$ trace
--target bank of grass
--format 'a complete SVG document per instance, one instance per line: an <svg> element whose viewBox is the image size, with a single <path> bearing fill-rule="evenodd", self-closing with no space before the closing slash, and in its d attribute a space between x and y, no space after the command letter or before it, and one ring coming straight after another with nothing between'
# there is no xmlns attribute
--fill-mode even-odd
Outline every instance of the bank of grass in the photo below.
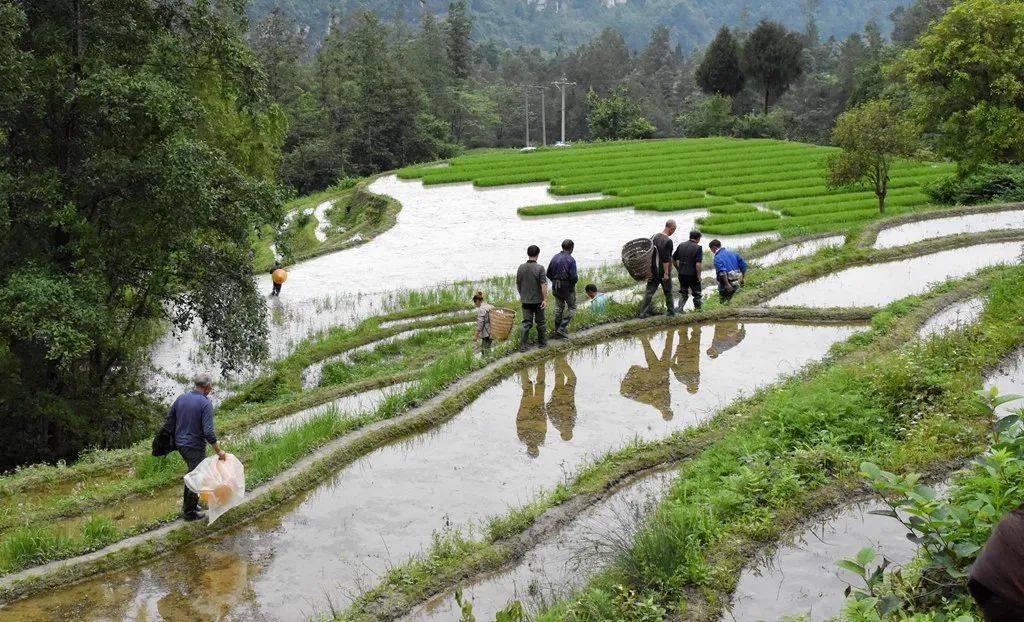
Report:
<svg viewBox="0 0 1024 622"><path fill-rule="evenodd" d="M984 373L1024 340L1024 325L1018 320L1024 312L1024 268L1017 267L997 278L989 290L986 308L977 325L900 349L867 351L854 362L841 362L800 383L790 383L768 393L751 411L736 419L732 433L683 465L680 476L645 528L609 569L594 579L580 595L547 609L536 620L640 620L644 610L688 620L715 620L728 600L740 571L760 544L772 540L816 505L857 488L859 463L872 460L886 470L931 469L961 460L982 449L990 422L977 407L973 391L980 386Z"/></svg>
<svg viewBox="0 0 1024 622"><path fill-rule="evenodd" d="M822 361L779 387L761 390L751 398L731 405L704 426L681 431L662 441L629 444L622 450L605 455L563 484L543 493L532 502L486 522L478 538L469 533L455 532L435 540L433 547L427 554L392 569L381 584L360 596L348 610L334 617L345 620L372 620L399 617L416 603L469 577L486 575L503 567L520 556L543 535L529 535L526 530L548 512L568 519L624 479L642 470L695 456L707 446L742 446L746 428L737 428L740 419L755 428L761 422L751 410L773 408L790 399L821 388L819 377L829 370L829 361ZM990 268L964 281L949 281L938 285L926 294L900 300L875 313L869 330L857 333L833 348L829 358L855 369L864 361L914 337L916 328L927 318L957 300L974 295L1000 272ZM827 436L828 428L817 430L807 428L808 433L819 431Z"/></svg>
<svg viewBox="0 0 1024 622"><path fill-rule="evenodd" d="M409 167L398 172L401 178L421 178L425 185L469 181L483 187L532 182L550 182L553 195L604 194L603 198L528 206L519 210L522 215L533 216L581 211L630 207L641 210L674 211L705 209L711 213L697 221L708 234L730 235L779 230L840 230L851 224L881 218L875 197L866 188L830 191L825 186L825 160L835 149L785 141L709 138L650 141L627 141L574 146L570 149L543 149L530 153L506 151L455 157L446 168ZM904 161L895 164L890 184L891 196L887 204L888 215L930 208L928 197L921 191L924 184L950 174L953 165ZM765 204L771 212L758 211L753 204Z"/></svg>

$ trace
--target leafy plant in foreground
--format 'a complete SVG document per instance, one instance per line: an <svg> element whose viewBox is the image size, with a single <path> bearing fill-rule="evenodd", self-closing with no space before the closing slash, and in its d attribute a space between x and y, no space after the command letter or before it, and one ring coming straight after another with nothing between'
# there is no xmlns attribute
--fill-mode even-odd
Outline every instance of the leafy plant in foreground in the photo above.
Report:
<svg viewBox="0 0 1024 622"><path fill-rule="evenodd" d="M861 474L888 507L870 512L900 521L908 531L907 538L920 546L917 567L913 572L897 569L885 574L889 563L884 557L879 565L871 568L877 554L870 548L863 549L853 558L838 560L838 566L855 574L863 583L863 587L847 588L848 602L844 618L856 622L863 620L901 620L914 613L944 608L949 602L965 601L967 572L995 526L1005 513L1024 502L1024 434L1020 414L1010 414L994 420L990 450L975 460L971 468L959 476L946 499L940 498L935 489L920 482L921 475L916 473L901 475L888 472L869 462L860 465ZM1013 394L1000 395L994 387L976 392L979 408L995 417L998 407L1023 398Z"/></svg>

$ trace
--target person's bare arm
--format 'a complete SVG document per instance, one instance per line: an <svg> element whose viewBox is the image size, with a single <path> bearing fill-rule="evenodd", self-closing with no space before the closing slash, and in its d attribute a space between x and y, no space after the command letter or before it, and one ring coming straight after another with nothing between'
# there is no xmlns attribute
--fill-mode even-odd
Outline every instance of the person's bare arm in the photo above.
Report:
<svg viewBox="0 0 1024 622"><path fill-rule="evenodd" d="M672 266L671 262L665 262L663 265L664 271L663 280L667 281L670 280L671 274L671 266Z"/></svg>
<svg viewBox="0 0 1024 622"><path fill-rule="evenodd" d="M226 453L221 449L219 442L214 443L213 446L215 453L221 461L226 460Z"/></svg>
<svg viewBox="0 0 1024 622"><path fill-rule="evenodd" d="M549 286L547 280L541 284L542 294L542 298L541 307L542 309L546 308L547 304L547 300L549 293Z"/></svg>
<svg viewBox="0 0 1024 622"><path fill-rule="evenodd" d="M703 271L702 262L696 262L695 267L697 275L699 276L702 272Z"/></svg>

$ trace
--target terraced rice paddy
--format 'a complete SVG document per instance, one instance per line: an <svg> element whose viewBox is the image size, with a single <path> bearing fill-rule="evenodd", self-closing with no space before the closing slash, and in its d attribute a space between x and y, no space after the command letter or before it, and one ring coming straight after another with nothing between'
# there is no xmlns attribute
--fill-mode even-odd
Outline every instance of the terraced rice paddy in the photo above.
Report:
<svg viewBox="0 0 1024 622"><path fill-rule="evenodd" d="M959 328L974 323L978 318L983 310L984 302L981 298L976 297L961 301L950 306L926 321L917 332L920 337L925 338Z"/></svg>
<svg viewBox="0 0 1024 622"><path fill-rule="evenodd" d="M999 229L1024 229L1024 209L1007 211L938 218L909 223L881 230L878 235L875 244L875 248L891 248L897 246L910 244L932 238L981 232Z"/></svg>
<svg viewBox="0 0 1024 622"><path fill-rule="evenodd" d="M822 356L832 344L855 331L851 326L721 322L714 325L622 338L557 357L496 384L449 422L427 433L373 451L306 496L251 525L187 548L138 570L110 574L79 585L10 604L0 611L10 621L46 620L151 619L153 612L175 612L174 620L213 613L225 620L296 619L325 604L326 596L339 605L373 584L388 567L428 547L433 532L469 527L516 504L530 501L538 489L552 487L594 457L637 438L655 439L706 420L718 408ZM741 363L745 372L740 377L728 372Z"/></svg>
<svg viewBox="0 0 1024 622"><path fill-rule="evenodd" d="M768 301L770 306L804 306L818 308L864 306L883 306L895 300L926 291L933 284L952 278L964 276L987 266L1019 262L1024 245L1018 241L977 245L962 249L949 250L898 261L850 268L797 286Z"/></svg>
<svg viewBox="0 0 1024 622"><path fill-rule="evenodd" d="M554 195L603 194L605 198L531 204L521 208L519 213L529 216L631 207L641 211L669 211L700 210L708 212L696 221L705 232L720 235L794 229L832 229L880 217L875 194L859 189L828 191L824 184L825 160L834 149L784 141L709 138L599 144L524 153L507 152L469 155L453 159L447 168L410 167L399 172L400 178L421 178L426 185L471 181L481 187L549 181ZM889 214L918 209L929 204L921 185L950 173L952 165L923 162L899 162L892 171L887 207Z"/></svg>

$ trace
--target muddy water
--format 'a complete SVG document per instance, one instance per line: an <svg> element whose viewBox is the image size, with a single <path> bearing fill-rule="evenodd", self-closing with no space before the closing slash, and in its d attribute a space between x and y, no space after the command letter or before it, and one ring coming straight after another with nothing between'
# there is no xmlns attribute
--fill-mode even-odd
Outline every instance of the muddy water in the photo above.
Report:
<svg viewBox="0 0 1024 622"><path fill-rule="evenodd" d="M769 267L784 262L807 256L815 253L824 248L842 246L845 241L845 236L840 235L814 239L787 245L751 261L763 267Z"/></svg>
<svg viewBox="0 0 1024 622"><path fill-rule="evenodd" d="M982 268L998 264L1019 263L1024 242L1003 242L945 251L899 261L850 268L794 287L768 302L768 306L803 306L820 308L839 307L882 306L901 298L927 291L933 284L952 278L965 276Z"/></svg>
<svg viewBox="0 0 1024 622"><path fill-rule="evenodd" d="M226 603L227 619L293 620L325 604L328 596L338 605L377 582L387 568L428 547L434 532L469 526L534 498L537 491L561 482L588 461L637 437L651 439L705 421L716 409L823 356L831 344L853 333L855 327L726 322L621 339L580 350L518 373L492 387L449 422L429 432L377 450L360 459L300 501L234 533L132 571L115 574L0 609L11 620L109 619L109 610L126 619L137 619L139 607L153 613L165 602ZM222 590L208 578L209 568L227 557L246 569L244 585ZM83 598L91 603L70 617L64 612ZM161 613L164 619L183 620L191 618Z"/></svg>
<svg viewBox="0 0 1024 622"><path fill-rule="evenodd" d="M979 318L984 307L984 301L980 296L960 301L944 309L924 322L918 331L918 336L925 338L959 328L973 323Z"/></svg>
<svg viewBox="0 0 1024 622"><path fill-rule="evenodd" d="M468 278L477 279L512 273L524 259L526 246L536 243L541 247L543 262L556 253L563 238L572 238L576 243L575 256L581 269L619 261L622 244L632 238L647 237L660 230L668 217L677 219L680 232L687 232L703 211L668 213L637 211L631 209L591 211L544 217L520 217L516 209L528 205L576 200L580 197L560 197L548 194L546 183L479 189L465 183L426 187L419 181L406 181L389 174L371 183L370 191L388 195L403 203L395 227L363 245L311 259L291 267L280 298L267 298L271 310L270 357L283 357L297 341L336 325L350 322L379 312L390 293L405 289L417 289ZM189 376L198 368L216 367L204 353L204 338L195 329L182 335L168 335L154 349L155 366L170 372ZM771 233L721 239L727 244L740 245L776 234ZM257 275L258 288L270 293L270 274ZM172 394L175 386L156 379L158 393Z"/></svg>
<svg viewBox="0 0 1024 622"><path fill-rule="evenodd" d="M723 615L722 620L739 622L776 621L788 615L807 614L812 621L825 620L841 612L844 587L856 579L837 567L835 561L845 557L851 557L864 547L871 546L884 553L893 563L905 563L912 558L916 547L905 538L905 528L892 518L869 514L869 510L882 509L875 502L864 502L845 507L836 515L817 521L795 538L742 572L734 596L730 611Z"/></svg>
<svg viewBox="0 0 1024 622"><path fill-rule="evenodd" d="M300 411L288 416L253 427L248 433L253 436L258 436L270 433L280 433L290 427L298 425L319 414L332 410L345 413L357 413L375 410L380 403L390 396L403 392L415 383L406 382L346 396L328 403Z"/></svg>
<svg viewBox="0 0 1024 622"><path fill-rule="evenodd" d="M870 510L883 509L876 501L867 501L843 507L831 516L818 520L795 538L744 570L737 585L730 611L723 616L723 621L752 622L760 620L777 620L783 617L807 613L810 621L826 620L840 612L843 604L843 591L855 578L835 566L837 560L855 555L862 547L871 546L898 565L912 558L917 548L905 538L906 529L892 518L868 514ZM1024 347L1010 356L985 378L983 387L996 386L1000 393L1024 394ZM1016 402L1000 407L1000 414L1006 414L1023 404ZM946 492L949 480L935 487L940 495Z"/></svg>
<svg viewBox="0 0 1024 622"><path fill-rule="evenodd" d="M875 248L888 248L915 243L927 239L957 234L976 233L999 229L1017 229L1024 228L1024 211L1019 210L955 217L939 218L901 225L880 231L875 242Z"/></svg>
<svg viewBox="0 0 1024 622"><path fill-rule="evenodd" d="M489 576L463 588L463 599L472 603L474 616L479 620L490 620L511 601L519 599L530 611L571 594L613 559L618 550L615 545L629 542L675 479L677 472L670 470L652 474L625 485L603 501L582 513L525 555L514 567ZM431 600L404 619L411 621L449 621L459 619L460 610L452 594L448 594Z"/></svg>

